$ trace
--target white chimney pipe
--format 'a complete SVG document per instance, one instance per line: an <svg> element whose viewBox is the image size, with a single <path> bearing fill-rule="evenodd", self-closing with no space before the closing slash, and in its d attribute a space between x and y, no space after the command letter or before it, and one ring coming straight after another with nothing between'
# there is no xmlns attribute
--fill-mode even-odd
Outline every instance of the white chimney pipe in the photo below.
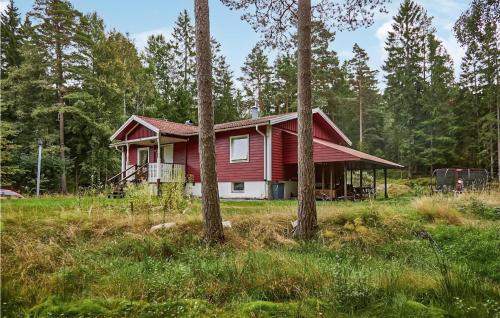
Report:
<svg viewBox="0 0 500 318"><path fill-rule="evenodd" d="M250 110L251 115L251 119L255 119L259 118L259 111L257 106L252 106Z"/></svg>

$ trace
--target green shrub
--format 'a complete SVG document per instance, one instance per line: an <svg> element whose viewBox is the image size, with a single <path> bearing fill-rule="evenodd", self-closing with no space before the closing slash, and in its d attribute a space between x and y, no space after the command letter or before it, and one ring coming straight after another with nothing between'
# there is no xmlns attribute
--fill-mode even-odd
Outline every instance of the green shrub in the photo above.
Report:
<svg viewBox="0 0 500 318"><path fill-rule="evenodd" d="M493 207L488 205L474 197L472 197L468 203L464 205L459 206L459 210L466 213L471 213L476 216L483 219L492 220L500 220L500 206Z"/></svg>

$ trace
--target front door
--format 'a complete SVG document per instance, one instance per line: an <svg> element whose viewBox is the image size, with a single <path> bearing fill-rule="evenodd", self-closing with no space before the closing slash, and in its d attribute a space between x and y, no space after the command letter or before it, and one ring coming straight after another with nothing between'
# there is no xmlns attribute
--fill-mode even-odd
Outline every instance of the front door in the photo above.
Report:
<svg viewBox="0 0 500 318"><path fill-rule="evenodd" d="M173 144L168 144L161 147L161 162L164 163L173 163Z"/></svg>
<svg viewBox="0 0 500 318"><path fill-rule="evenodd" d="M138 151L137 156L138 156L137 160L137 164L140 166L144 164L149 162L149 148L139 148Z"/></svg>

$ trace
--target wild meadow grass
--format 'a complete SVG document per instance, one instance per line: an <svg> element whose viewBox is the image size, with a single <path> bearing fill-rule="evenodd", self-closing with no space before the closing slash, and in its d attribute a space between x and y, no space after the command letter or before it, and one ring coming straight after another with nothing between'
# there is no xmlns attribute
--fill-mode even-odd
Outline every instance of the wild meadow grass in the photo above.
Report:
<svg viewBox="0 0 500 318"><path fill-rule="evenodd" d="M147 188L139 188L127 198L114 200L101 196L57 196L2 202L1 239L2 317L347 317L500 317L500 196L498 192L452 196L437 195L416 197L407 194L393 199L358 202L318 202L319 235L312 243L293 240L291 222L295 219L296 201L225 201L221 203L223 219L232 221L232 228L225 228L226 244L219 246L207 246L200 241L202 227L199 201L178 196L176 190L168 189L167 201L149 196ZM151 226L166 222L176 222L175 228L150 232Z"/></svg>

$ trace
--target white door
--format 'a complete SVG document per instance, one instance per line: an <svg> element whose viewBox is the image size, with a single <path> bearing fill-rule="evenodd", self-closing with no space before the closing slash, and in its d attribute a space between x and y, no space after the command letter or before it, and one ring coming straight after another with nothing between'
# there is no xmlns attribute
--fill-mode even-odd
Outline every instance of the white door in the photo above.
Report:
<svg viewBox="0 0 500 318"><path fill-rule="evenodd" d="M149 148L139 148L137 154L137 163L138 165L142 165L146 163L149 163Z"/></svg>
<svg viewBox="0 0 500 318"><path fill-rule="evenodd" d="M161 147L161 162L164 163L173 163L173 144L168 144Z"/></svg>

